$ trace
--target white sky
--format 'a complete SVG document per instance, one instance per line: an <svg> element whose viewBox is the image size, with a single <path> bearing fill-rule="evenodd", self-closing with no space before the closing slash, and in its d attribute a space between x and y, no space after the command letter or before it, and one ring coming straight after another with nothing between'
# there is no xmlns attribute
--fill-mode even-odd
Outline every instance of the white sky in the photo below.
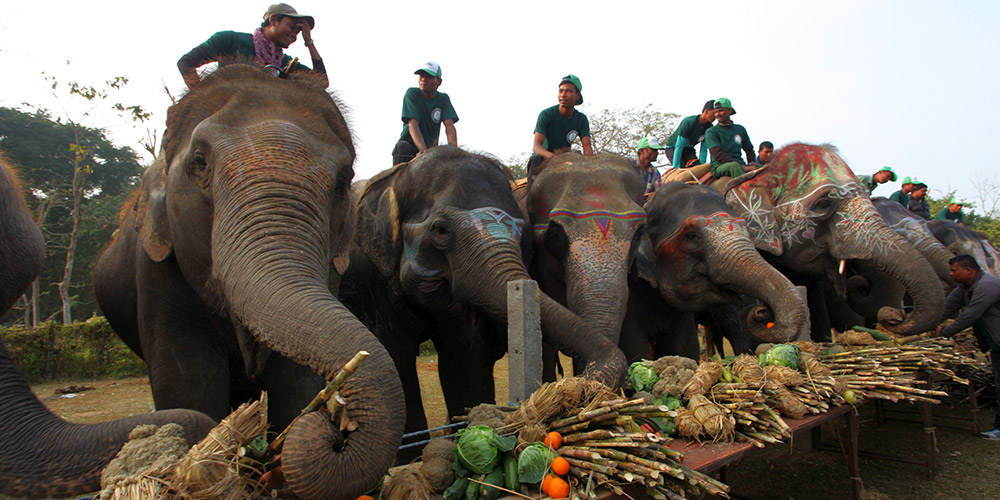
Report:
<svg viewBox="0 0 1000 500"><path fill-rule="evenodd" d="M458 136L460 145L494 154L503 160L529 151L537 112L555 103L559 77L571 72L581 77L586 103L578 109L592 116L604 108L653 106L683 115L696 114L707 99L728 96L755 144L767 139L779 145L797 140L834 143L856 173L869 173L889 164L902 176L914 175L930 185L934 196L954 189L964 198L976 200L976 180L998 175L995 158L981 155L993 150L1000 128L993 119L999 104L1000 35L993 25L1000 15L1000 1L760 1L636 2L632 1L368 2L294 0L293 7L316 18L314 37L334 87L348 107L357 147L356 179L366 178L391 165L390 150L399 136L401 100L406 88L417 84L413 71L429 59L442 64L444 81L440 90L449 94L459 115ZM253 31L269 2L176 0L164 2L58 0L8 5L0 22L0 64L4 69L0 106L18 107L23 101L59 110L40 73L94 85L119 74L131 78L121 100L142 105L155 114L150 126L162 132L169 100L162 88L165 83L176 96L185 88L175 65L179 57L218 30ZM125 126L109 113L89 123L109 128L120 145L133 145L146 131ZM308 63L308 52L300 40L286 51ZM899 182L878 187L874 194L889 196Z"/></svg>

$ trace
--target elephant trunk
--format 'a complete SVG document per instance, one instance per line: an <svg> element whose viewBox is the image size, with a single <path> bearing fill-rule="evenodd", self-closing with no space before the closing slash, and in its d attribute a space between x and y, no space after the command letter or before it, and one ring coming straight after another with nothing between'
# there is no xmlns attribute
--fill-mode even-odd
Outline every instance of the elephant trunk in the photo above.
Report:
<svg viewBox="0 0 1000 500"><path fill-rule="evenodd" d="M946 293L958 285L951 276L950 269L949 260L955 256L942 244L931 236L928 235L931 241L921 245L915 245L918 250L925 258L930 263L936 274L943 284Z"/></svg>
<svg viewBox="0 0 1000 500"><path fill-rule="evenodd" d="M50 413L32 392L28 384L17 370L5 345L0 341L0 423L0 439L4 444L4 451L0 455L0 494L28 498L62 498L80 495L99 490L102 471L128 440L129 433L137 426L144 424L163 425L176 422L184 428L184 436L190 446L195 444L215 426L215 422L204 414L191 410L167 410L96 424L71 424Z"/></svg>
<svg viewBox="0 0 1000 500"><path fill-rule="evenodd" d="M213 278L226 296L231 316L269 348L329 379L360 350L371 354L339 390L346 403L345 412L358 427L343 435L324 410L295 421L286 439L281 457L285 475L292 490L303 499L355 498L378 483L393 462L402 436L405 416L402 386L389 354L372 333L333 296L328 287L331 262L329 246L332 179L317 178L309 182L304 175L280 176L280 172L265 172L257 179L257 170L246 169L238 187L216 209L217 222L213 230ZM271 165L274 169L289 168Z"/></svg>
<svg viewBox="0 0 1000 500"><path fill-rule="evenodd" d="M568 355L583 362L585 369L581 376L599 381L614 388L623 387L627 368L624 356L615 344L600 334L588 324L540 290L537 296L540 305L541 327L544 339ZM483 279L483 270L468 269L467 265L453 262L455 293L467 297L472 296L487 312L507 323L507 282L531 279L522 262L519 250L506 251L492 246L481 245L468 249L472 252L491 253L460 259L464 263L491 262L490 268ZM475 276L480 279L458 279L462 276Z"/></svg>
<svg viewBox="0 0 1000 500"><path fill-rule="evenodd" d="M577 251L572 251L566 263L566 301L568 309L576 314L614 344L618 342L628 303L628 267L629 241L622 240L610 245L591 245L587 242L574 242ZM603 259L594 257L603 254Z"/></svg>
<svg viewBox="0 0 1000 500"><path fill-rule="evenodd" d="M913 300L914 310L904 318L897 308L883 307L879 313L879 321L893 333L905 335L920 333L934 328L940 321L944 307L944 295L934 270L925 258L920 258L915 249L901 236L887 226L867 198L853 197L841 208L833 219L834 235L831 253L835 259L860 260L887 273L894 279L902 283ZM902 258L908 255L912 258Z"/></svg>
<svg viewBox="0 0 1000 500"><path fill-rule="evenodd" d="M709 231L710 227L720 229L718 223L713 223L704 231L710 235L707 239L710 243L707 257L711 280L717 284L743 294L755 297L767 303L768 307L753 310L747 320L751 335L763 342L788 342L795 338L804 323L806 315L806 304L795 291L794 286L787 278L767 263L753 247L745 233L740 237L739 228L726 231Z"/></svg>

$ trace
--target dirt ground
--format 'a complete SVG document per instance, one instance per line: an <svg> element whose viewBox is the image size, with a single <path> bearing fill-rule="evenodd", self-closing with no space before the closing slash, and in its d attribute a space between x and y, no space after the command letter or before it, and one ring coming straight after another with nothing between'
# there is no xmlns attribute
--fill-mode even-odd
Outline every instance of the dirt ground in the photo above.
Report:
<svg viewBox="0 0 1000 500"><path fill-rule="evenodd" d="M925 466L867 458L861 459L861 476L868 500L949 499L1000 499L1000 442L985 441L975 436L972 431L936 427L936 479L930 480ZM784 500L829 500L848 498L850 485L844 456L837 452L815 451L800 442L795 445L772 446L749 456L730 470L725 479L740 498ZM33 389L46 406L58 415L73 422L92 423L148 411L152 404L147 378L65 382L35 385ZM875 421L874 404L860 406L861 428L860 449L922 459L925 447L924 429L920 424L891 421L882 425ZM447 424L445 407L437 377L437 356L424 356L419 359L418 368L429 425L434 427ZM507 401L506 361L505 357L495 368L497 401ZM70 398L53 395L55 388L82 383L97 388ZM823 427L823 443L836 446L842 420ZM935 407L935 416L969 417L967 407ZM981 413L984 427L992 421L993 408L987 408ZM911 409L911 405L899 404L894 407L903 410ZM900 415L913 420L914 415Z"/></svg>

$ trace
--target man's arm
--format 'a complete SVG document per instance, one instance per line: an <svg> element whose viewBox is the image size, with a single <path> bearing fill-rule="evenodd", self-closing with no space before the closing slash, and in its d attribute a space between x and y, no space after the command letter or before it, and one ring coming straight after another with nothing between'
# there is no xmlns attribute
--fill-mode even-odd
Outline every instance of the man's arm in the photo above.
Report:
<svg viewBox="0 0 1000 500"><path fill-rule="evenodd" d="M424 141L422 134L419 128L419 120L412 118L407 121L409 134L418 150L422 152L426 150L427 146Z"/></svg>
<svg viewBox="0 0 1000 500"><path fill-rule="evenodd" d="M581 137L581 141L583 149L583 154L586 156L593 156L594 154L592 146L591 138L589 135L582 138Z"/></svg>
<svg viewBox="0 0 1000 500"><path fill-rule="evenodd" d="M533 150L532 148L533 153L538 155L544 158L544 159L548 159L554 156L555 154L545 149L543 145L546 139L545 135L539 132L535 132L534 135Z"/></svg>
<svg viewBox="0 0 1000 500"><path fill-rule="evenodd" d="M973 293L970 301L955 320L947 327L941 330L941 335L949 337L973 325L975 321L979 320L987 310L995 304L1000 298L1000 288L990 283L981 283ZM951 304L952 296L960 289L956 289L950 294L946 303L946 312Z"/></svg>
<svg viewBox="0 0 1000 500"><path fill-rule="evenodd" d="M683 156L683 149L688 145L687 140L683 135L678 135L675 144L673 157L671 162L672 166L677 168L685 166L681 164Z"/></svg>
<svg viewBox="0 0 1000 500"><path fill-rule="evenodd" d="M447 143L452 146L457 146L457 133L455 125L453 120L449 119L444 121L444 125L446 133Z"/></svg>
<svg viewBox="0 0 1000 500"><path fill-rule="evenodd" d="M209 40L195 47L179 59L177 63L177 67L189 89L197 85L200 81L197 71L197 68L217 59L208 45Z"/></svg>
<svg viewBox="0 0 1000 500"><path fill-rule="evenodd" d="M703 140L700 145L699 152L699 164L705 164L708 158L708 148L705 141Z"/></svg>
<svg viewBox="0 0 1000 500"><path fill-rule="evenodd" d="M756 158L754 150L752 140L751 142L745 128L741 131L743 138L742 148L746 156L747 164L755 163Z"/></svg>

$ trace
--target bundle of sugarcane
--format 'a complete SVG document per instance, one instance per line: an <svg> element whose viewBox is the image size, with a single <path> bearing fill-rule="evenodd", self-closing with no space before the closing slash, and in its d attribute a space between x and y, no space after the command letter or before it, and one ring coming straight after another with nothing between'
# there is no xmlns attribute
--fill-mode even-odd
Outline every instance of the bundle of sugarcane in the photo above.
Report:
<svg viewBox="0 0 1000 500"><path fill-rule="evenodd" d="M961 357L949 352L946 340L923 338L909 344L883 343L838 353L821 356L820 360L829 368L832 375L846 384L848 390L866 398L883 400L939 403L938 397L948 396L946 392L916 387L927 383L918 377L918 372L925 370L940 374L960 383L967 383L947 367L961 361Z"/></svg>
<svg viewBox="0 0 1000 500"><path fill-rule="evenodd" d="M549 429L562 434L562 446L558 450L570 465L570 483L582 497L594 498L594 487L603 486L621 494L623 485L642 484L653 497L671 499L686 498L686 493L727 496L728 486L710 477L682 465L683 454L665 446L664 442L669 439L650 432L642 432L641 422L666 417L677 417L679 412L670 410L664 405L645 405L641 399L631 400L620 399L601 402L592 410L578 412L552 422ZM712 426L710 418L705 418Z"/></svg>

